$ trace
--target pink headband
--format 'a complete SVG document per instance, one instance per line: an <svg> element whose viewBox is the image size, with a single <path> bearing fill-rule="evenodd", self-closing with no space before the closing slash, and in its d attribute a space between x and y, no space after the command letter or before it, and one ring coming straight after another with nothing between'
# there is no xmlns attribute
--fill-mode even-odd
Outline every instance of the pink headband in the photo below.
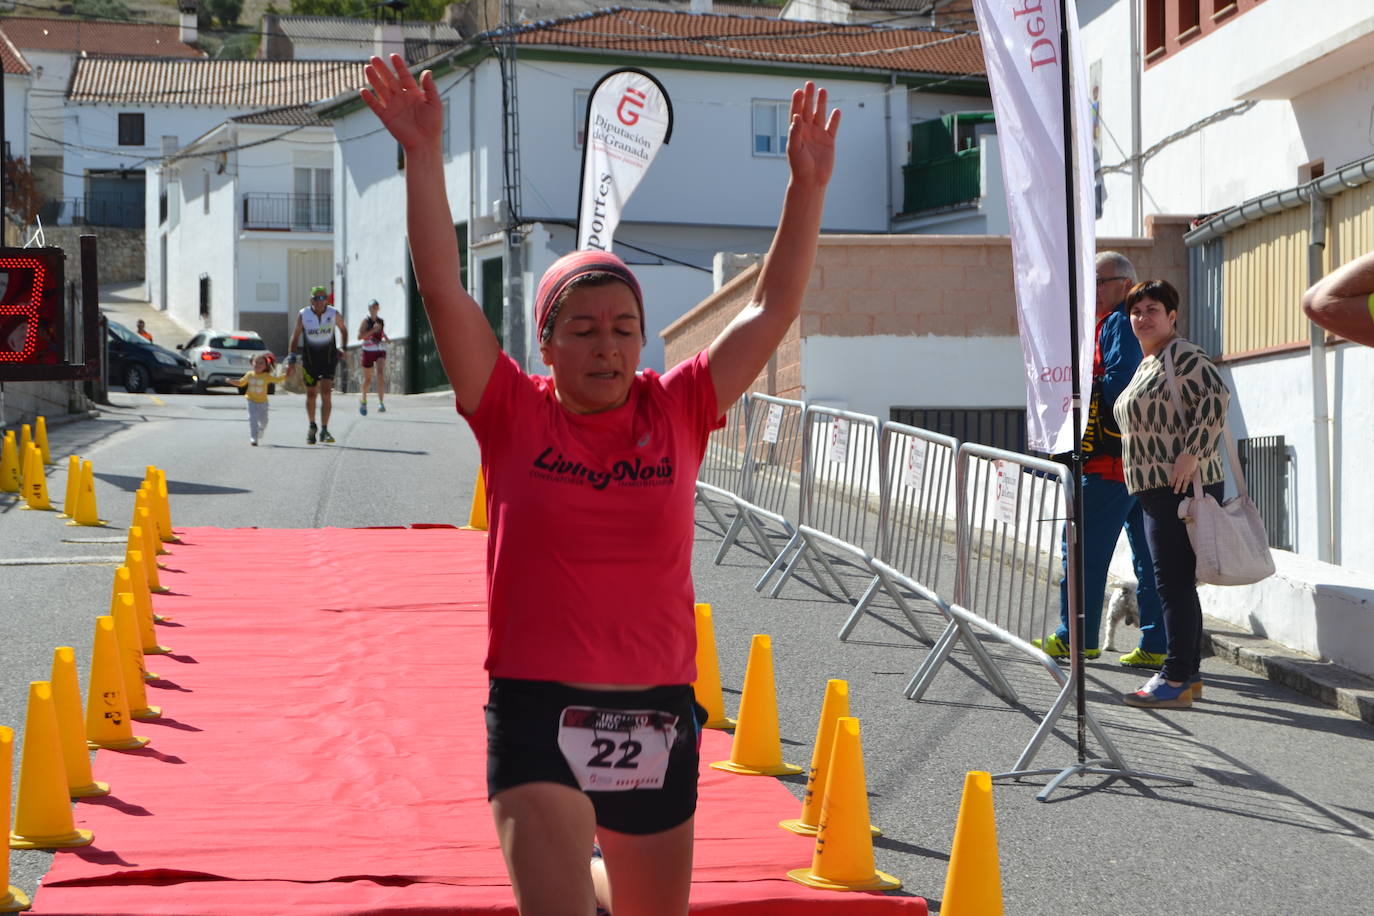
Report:
<svg viewBox="0 0 1374 916"><path fill-rule="evenodd" d="M643 295L638 282L626 264L613 253L595 250L579 250L562 256L547 269L539 284L536 295L536 342L543 339L545 327L553 316L554 305L562 294L575 279L590 273L609 273L622 281L633 291L639 310L642 328L644 324Z"/></svg>

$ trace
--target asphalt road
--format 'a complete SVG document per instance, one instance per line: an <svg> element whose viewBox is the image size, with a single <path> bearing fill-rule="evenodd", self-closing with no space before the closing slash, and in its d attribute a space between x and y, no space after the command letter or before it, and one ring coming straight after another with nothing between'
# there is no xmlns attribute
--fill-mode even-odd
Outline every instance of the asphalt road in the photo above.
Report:
<svg viewBox="0 0 1374 916"><path fill-rule="evenodd" d="M1370 788L1372 727L1242 670L1211 659L1204 661L1207 697L1191 710L1149 712L1121 706L1114 697L1138 685L1141 675L1104 662L1089 665L1088 698L1094 713L1133 768L1192 779L1192 788L1093 778L1075 779L1042 804L1034 799L1044 780L998 784L994 790L1003 888L1007 914L1365 914L1374 880L1374 791ZM111 529L67 528L48 514L22 511L9 499L0 506L0 722L21 731L28 681L47 678L53 646L74 645L83 679L94 615L104 613L136 486L149 462L167 470L175 524L297 528L465 521L477 465L477 447L446 396L389 397L390 412L359 417L353 397L341 397L333 446L307 446L301 396L276 395L264 446L251 449L242 399L231 394L161 396L116 394L98 418L49 430L55 460L74 452L93 461L100 514L115 523ZM711 563L719 540L700 512L696 556L698 599L712 602L727 709L736 710L752 633L773 636L780 732L786 760L806 765L827 677L849 680L852 712L861 718L872 819L885 833L875 841L876 864L939 909L964 774L970 769L1006 770L1017 758L1055 692L1044 672L993 648L1022 701L1011 707L988 691L966 653L958 649L921 703L905 700L900 691L926 652L899 614L881 605L844 644L834 637L848 609L802 583L790 583L779 600L760 597L751 587L765 566L760 556L738 548L719 567ZM1036 765L1063 767L1076 759L1073 722L1067 717L1036 757ZM12 883L32 893L50 856L29 851L12 855ZM49 472L49 489L60 499L65 465ZM786 781L800 799L802 781Z"/></svg>

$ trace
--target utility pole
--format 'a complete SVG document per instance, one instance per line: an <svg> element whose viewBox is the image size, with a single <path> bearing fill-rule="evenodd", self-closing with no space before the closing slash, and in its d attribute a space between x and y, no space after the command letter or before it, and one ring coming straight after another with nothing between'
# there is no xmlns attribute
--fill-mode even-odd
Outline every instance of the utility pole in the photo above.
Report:
<svg viewBox="0 0 1374 916"><path fill-rule="evenodd" d="M503 36L496 49L502 77L504 217L504 297L503 306L504 348L520 367L528 370L528 344L525 326L525 301L523 277L525 267L524 246L525 237L521 221L522 214L519 139L518 99L516 71L516 43L513 30L516 22L514 0L502 0Z"/></svg>

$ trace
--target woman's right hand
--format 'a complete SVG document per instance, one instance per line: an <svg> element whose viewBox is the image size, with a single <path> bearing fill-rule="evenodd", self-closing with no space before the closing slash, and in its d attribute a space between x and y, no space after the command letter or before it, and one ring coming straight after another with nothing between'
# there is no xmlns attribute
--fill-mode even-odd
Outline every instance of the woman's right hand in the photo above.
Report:
<svg viewBox="0 0 1374 916"><path fill-rule="evenodd" d="M442 136L443 118L442 103L429 70L424 71L418 84L400 55L392 54L390 66L379 57L373 56L364 71L372 89L361 89L361 97L397 141L408 151L431 147L437 149Z"/></svg>

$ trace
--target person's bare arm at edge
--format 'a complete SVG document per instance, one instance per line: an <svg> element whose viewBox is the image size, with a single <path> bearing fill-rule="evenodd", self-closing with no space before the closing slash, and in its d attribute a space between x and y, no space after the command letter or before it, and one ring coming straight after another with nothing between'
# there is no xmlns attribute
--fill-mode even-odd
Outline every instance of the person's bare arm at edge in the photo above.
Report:
<svg viewBox="0 0 1374 916"><path fill-rule="evenodd" d="M297 314L292 333L289 341L287 350L288 354L296 352L297 345L303 332L303 322L299 312Z"/></svg>
<svg viewBox="0 0 1374 916"><path fill-rule="evenodd" d="M1305 293L1302 300L1303 310L1312 321L1323 328L1349 340L1369 346L1374 346L1374 251L1344 265L1320 280Z"/></svg>
<svg viewBox="0 0 1374 916"><path fill-rule="evenodd" d="M833 169L836 132L840 121L840 110L826 111L827 92L810 82L793 93L787 151L790 177L777 230L760 272L750 301L709 346L709 366L719 408L723 414L754 382L800 312L801 304L814 262L827 185Z"/></svg>
<svg viewBox="0 0 1374 916"><path fill-rule="evenodd" d="M461 284L459 250L446 194L441 146L443 113L441 101L429 70L423 73L418 84L399 55L391 55L390 66L374 56L365 71L371 88L360 91L363 99L404 149L406 167L407 230L415 276L433 332L441 362L463 410L476 410L501 348L483 313Z"/></svg>

